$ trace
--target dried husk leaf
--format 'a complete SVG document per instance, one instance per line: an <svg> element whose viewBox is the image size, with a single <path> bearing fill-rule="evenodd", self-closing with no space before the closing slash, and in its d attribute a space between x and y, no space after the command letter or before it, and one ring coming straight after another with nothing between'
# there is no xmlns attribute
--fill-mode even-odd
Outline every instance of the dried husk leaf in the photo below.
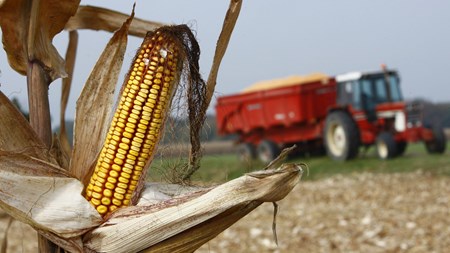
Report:
<svg viewBox="0 0 450 253"><path fill-rule="evenodd" d="M100 30L111 32L113 32L120 28L125 21L129 16L128 14L124 14L119 12L103 8L92 6L79 6L77 13L67 22L65 29L69 31L77 30L81 29ZM135 18L134 17L129 28L129 34L138 37L145 37L147 31L154 30L167 24Z"/></svg>
<svg viewBox="0 0 450 253"><path fill-rule="evenodd" d="M61 102L60 117L60 130L59 137L61 142L61 146L64 153L71 157L72 150L66 130L66 123L65 116L68 100L70 93L73 75L76 57L76 53L78 45L78 31L70 31L69 34L69 42L65 57L66 63L66 69L68 76L62 80Z"/></svg>
<svg viewBox="0 0 450 253"><path fill-rule="evenodd" d="M52 38L63 29L67 21L76 11L79 4L79 0L70 0L66 1L48 0L33 1L29 0L5 0L0 7L0 24L3 35L2 40L4 48L7 54L9 63L12 68L21 74L26 75L29 61L37 61L42 63L52 80L57 78L66 76L63 59L52 44Z"/></svg>
<svg viewBox="0 0 450 253"><path fill-rule="evenodd" d="M26 51L27 47L26 43L27 39L28 23L28 18L31 7L28 0L4 0L0 8L0 25L2 29L2 41L5 52L6 51L9 63L12 68L23 75L26 75L27 65L28 59Z"/></svg>
<svg viewBox="0 0 450 253"><path fill-rule="evenodd" d="M98 225L102 222L102 218L97 212L81 194L83 186L78 180L68 177L67 172L60 168L41 160L24 155L4 151L0 151L0 200L0 207L16 219L28 224L39 230L46 231L57 235L64 238L68 238L81 235L93 227Z"/></svg>
<svg viewBox="0 0 450 253"><path fill-rule="evenodd" d="M50 151L53 157L56 159L58 166L67 171L70 163L70 159L67 154L63 149L60 139L59 139L57 134L54 134L53 137L52 141L52 145Z"/></svg>
<svg viewBox="0 0 450 253"><path fill-rule="evenodd" d="M237 205L218 215L212 219L206 221L196 226L157 244L141 252L165 252L178 253L193 252L228 228L249 213L262 204L260 201L253 201L247 204Z"/></svg>
<svg viewBox="0 0 450 253"><path fill-rule="evenodd" d="M74 146L72 154L72 158L69 171L71 172L86 185L92 173L90 170L97 157L106 136L111 117L114 93L122 64L127 44L127 34L129 26L134 15L134 9L131 15L118 31L114 34L94 67L84 87L76 105L76 112L74 132Z"/></svg>
<svg viewBox="0 0 450 253"><path fill-rule="evenodd" d="M137 206L121 209L116 212L100 227L95 229L84 237L84 244L88 249L98 252L137 252L148 248L153 252L192 252L262 203L278 201L286 196L298 182L302 171L300 166L290 164L284 166L277 170L260 171L248 174L212 189L188 194L149 206Z"/></svg>
<svg viewBox="0 0 450 253"><path fill-rule="evenodd" d="M25 154L57 165L56 161L48 151L48 149L37 136L26 119L4 94L0 91L0 144L0 150Z"/></svg>
<svg viewBox="0 0 450 253"><path fill-rule="evenodd" d="M207 85L207 104L209 105L210 102L214 93L217 77L221 62L225 53L237 20L238 19L242 3L242 0L231 0L223 25L219 38L217 42L215 53L212 66L210 72L208 76Z"/></svg>

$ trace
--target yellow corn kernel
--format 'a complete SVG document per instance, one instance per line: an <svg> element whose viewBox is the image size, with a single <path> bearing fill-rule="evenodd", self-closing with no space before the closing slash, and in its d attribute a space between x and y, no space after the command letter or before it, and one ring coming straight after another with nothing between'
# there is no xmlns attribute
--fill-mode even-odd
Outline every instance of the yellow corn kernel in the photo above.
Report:
<svg viewBox="0 0 450 253"><path fill-rule="evenodd" d="M101 199L101 203L106 206L110 205L111 203L111 202L110 198L106 197L104 197Z"/></svg>
<svg viewBox="0 0 450 253"><path fill-rule="evenodd" d="M110 205L112 206L109 206L109 211L111 212L115 211L118 207L114 205Z"/></svg>
<svg viewBox="0 0 450 253"><path fill-rule="evenodd" d="M108 189L106 189L103 191L103 195L106 197L112 197L113 193L112 194L112 190Z"/></svg>
<svg viewBox="0 0 450 253"><path fill-rule="evenodd" d="M120 207L122 206L122 201L114 198L112 201L112 202L115 206Z"/></svg>
<svg viewBox="0 0 450 253"><path fill-rule="evenodd" d="M174 80L178 80L181 70L182 64L177 64L178 50L176 39L171 33L161 30L149 35L145 39L135 58L124 84L117 108L115 112L102 149L89 184L86 189L86 197L99 213L103 216L121 207L131 205L131 198L143 173L144 166L148 164L155 146L160 137L161 130L169 105L166 101L170 101L169 97L173 94L175 87Z"/></svg>
<svg viewBox="0 0 450 253"><path fill-rule="evenodd" d="M96 210L101 214L106 214L108 210L108 208L104 205L101 205L97 206Z"/></svg>

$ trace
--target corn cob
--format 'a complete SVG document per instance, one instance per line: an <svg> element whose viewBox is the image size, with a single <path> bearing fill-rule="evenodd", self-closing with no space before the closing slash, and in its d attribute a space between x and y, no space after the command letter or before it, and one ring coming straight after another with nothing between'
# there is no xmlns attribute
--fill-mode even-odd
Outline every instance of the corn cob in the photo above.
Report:
<svg viewBox="0 0 450 253"><path fill-rule="evenodd" d="M144 169L148 164L161 133L163 123L172 99L182 67L179 58L179 49L173 37L163 30L148 34L137 53L122 89L120 100L116 110L104 144L89 183L86 189L85 196L101 215L105 215L121 207L130 205L132 196L142 175Z"/></svg>

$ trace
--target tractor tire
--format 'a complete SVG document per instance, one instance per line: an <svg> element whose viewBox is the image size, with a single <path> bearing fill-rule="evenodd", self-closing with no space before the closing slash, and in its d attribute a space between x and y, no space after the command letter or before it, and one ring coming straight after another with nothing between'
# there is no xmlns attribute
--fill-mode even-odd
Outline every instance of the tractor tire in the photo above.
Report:
<svg viewBox="0 0 450 253"><path fill-rule="evenodd" d="M407 146L407 142L403 141L399 142L397 142L397 154L395 155L400 156L401 156L405 153Z"/></svg>
<svg viewBox="0 0 450 253"><path fill-rule="evenodd" d="M358 155L360 139L359 134L359 130L356 124L348 113L341 111L336 111L329 114L326 119L323 139L326 151L329 157L335 160L342 161L349 160L354 158Z"/></svg>
<svg viewBox="0 0 450 253"><path fill-rule="evenodd" d="M250 162L255 159L256 159L256 149L254 145L250 143L243 143L238 146L237 152L239 160L246 163Z"/></svg>
<svg viewBox="0 0 450 253"><path fill-rule="evenodd" d="M264 140L258 145L257 150L257 154L260 160L265 163L268 163L275 159L280 153L280 150L276 143L273 142L269 140Z"/></svg>
<svg viewBox="0 0 450 253"><path fill-rule="evenodd" d="M445 134L442 128L440 127L433 127L432 129L434 137L435 138L431 141L425 143L426 148L428 153L433 154L441 154L445 152L447 142Z"/></svg>
<svg viewBox="0 0 450 253"><path fill-rule="evenodd" d="M376 144L376 151L377 155L380 159L385 160L393 158L398 154L397 145L394 138L393 134L388 132L382 132L377 136L375 146Z"/></svg>

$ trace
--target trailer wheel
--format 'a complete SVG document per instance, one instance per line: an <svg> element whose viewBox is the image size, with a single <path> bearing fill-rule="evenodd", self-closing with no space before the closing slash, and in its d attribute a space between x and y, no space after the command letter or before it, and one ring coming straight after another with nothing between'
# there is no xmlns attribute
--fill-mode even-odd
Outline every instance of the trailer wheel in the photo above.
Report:
<svg viewBox="0 0 450 253"><path fill-rule="evenodd" d="M250 143L243 143L238 146L238 157L241 162L249 162L255 159L256 157L256 149L254 145Z"/></svg>
<svg viewBox="0 0 450 253"><path fill-rule="evenodd" d="M358 128L352 118L346 113L342 111L336 111L329 114L326 119L324 134L324 142L327 154L334 160L349 160L357 156L359 149L359 132Z"/></svg>
<svg viewBox="0 0 450 253"><path fill-rule="evenodd" d="M403 141L399 142L397 142L397 156L401 156L405 153L407 146L407 142Z"/></svg>
<svg viewBox="0 0 450 253"><path fill-rule="evenodd" d="M261 161L265 163L268 163L275 159L280 153L280 150L278 146L274 142L267 140L263 140L258 146L257 150L258 156Z"/></svg>
<svg viewBox="0 0 450 253"><path fill-rule="evenodd" d="M378 136L376 140L376 151L379 158L383 160L389 159L394 157L398 154L397 149L397 144L395 141L394 137L391 133L387 132L383 132L378 135Z"/></svg>
<svg viewBox="0 0 450 253"><path fill-rule="evenodd" d="M433 133L434 139L425 143L428 153L433 154L441 154L445 152L446 148L446 137L444 132L442 128L440 127L433 127L432 132L433 130Z"/></svg>

